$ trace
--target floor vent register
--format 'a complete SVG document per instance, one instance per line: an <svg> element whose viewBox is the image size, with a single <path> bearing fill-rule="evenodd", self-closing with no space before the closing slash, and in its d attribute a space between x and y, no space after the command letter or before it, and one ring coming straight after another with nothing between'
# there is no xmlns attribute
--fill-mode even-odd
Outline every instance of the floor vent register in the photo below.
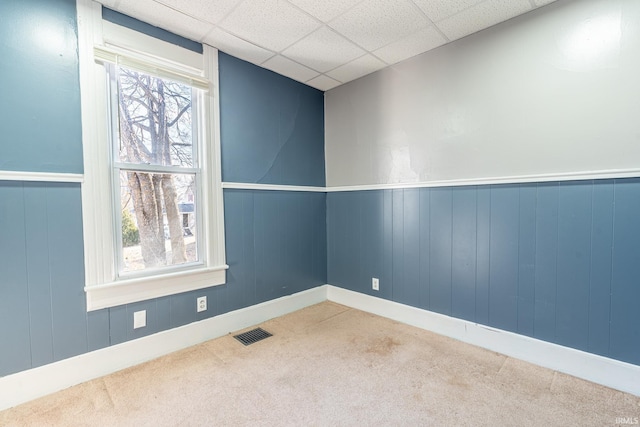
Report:
<svg viewBox="0 0 640 427"><path fill-rule="evenodd" d="M257 342L272 336L272 334L266 331L261 328L258 328L236 335L233 337L246 346Z"/></svg>

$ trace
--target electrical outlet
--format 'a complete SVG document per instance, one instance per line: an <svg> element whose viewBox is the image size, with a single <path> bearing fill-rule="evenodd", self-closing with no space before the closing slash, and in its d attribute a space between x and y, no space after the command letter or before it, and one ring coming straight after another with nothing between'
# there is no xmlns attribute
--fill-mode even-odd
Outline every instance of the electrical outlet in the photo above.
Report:
<svg viewBox="0 0 640 427"><path fill-rule="evenodd" d="M205 296L197 298L197 312L200 312L208 310L207 309L207 298L208 297Z"/></svg>
<svg viewBox="0 0 640 427"><path fill-rule="evenodd" d="M134 329L145 327L146 327L146 310L141 310L143 311L134 312L134 326L133 324Z"/></svg>
<svg viewBox="0 0 640 427"><path fill-rule="evenodd" d="M373 279L372 277L372 289L378 291L379 289L379 279L374 277Z"/></svg>

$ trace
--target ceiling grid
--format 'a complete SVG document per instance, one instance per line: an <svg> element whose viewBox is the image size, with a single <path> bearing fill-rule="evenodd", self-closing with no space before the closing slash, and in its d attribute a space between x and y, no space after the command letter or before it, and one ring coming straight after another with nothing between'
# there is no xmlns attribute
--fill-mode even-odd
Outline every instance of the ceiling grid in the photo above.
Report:
<svg viewBox="0 0 640 427"><path fill-rule="evenodd" d="M190 39L208 44L222 51L324 91L484 29L550 3L556 0L98 0L105 6Z"/></svg>

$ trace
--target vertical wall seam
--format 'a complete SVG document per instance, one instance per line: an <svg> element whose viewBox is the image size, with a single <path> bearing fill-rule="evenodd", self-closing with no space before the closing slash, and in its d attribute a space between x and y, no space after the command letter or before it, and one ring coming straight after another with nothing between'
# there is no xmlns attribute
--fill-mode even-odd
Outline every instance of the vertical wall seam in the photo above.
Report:
<svg viewBox="0 0 640 427"><path fill-rule="evenodd" d="M519 312L521 295L520 286L520 268L521 264L520 257L520 243L521 237L520 233L521 221L522 207L521 205L522 201L521 194L523 186L520 183L518 186L518 219L517 223L518 225L516 242L518 247L517 252L518 267L516 270L516 331L520 334L520 321Z"/></svg>
<svg viewBox="0 0 640 427"><path fill-rule="evenodd" d="M431 280L432 268L431 261L432 255L431 251L432 231L431 223L432 219L432 190L428 188L429 206L429 221L428 225L429 229L429 283L428 296L428 300L427 309L431 309L432 296L431 295L432 282Z"/></svg>
<svg viewBox="0 0 640 427"><path fill-rule="evenodd" d="M475 222L474 230L475 232L475 257L474 280L474 295L473 318L473 322L477 321L477 296L478 266L478 187L474 186L474 202L475 214L474 218Z"/></svg>
<svg viewBox="0 0 640 427"><path fill-rule="evenodd" d="M33 369L33 356L32 333L33 322L31 316L31 303L29 270L28 243L26 213L27 211L24 182L21 182L20 185L22 197L22 203L24 223L23 233L25 244L25 271L27 298L27 316L29 324L29 335L28 339L29 347L29 366ZM46 199L45 201L45 207L46 205Z"/></svg>
<svg viewBox="0 0 640 427"><path fill-rule="evenodd" d="M449 271L450 276L449 281L450 285L449 289L450 293L450 303L449 312L451 316L453 313L453 301L454 285L453 280L454 250L454 203L453 204L454 196L454 189L451 189L451 200L450 205L451 219L450 242L450 273Z"/></svg>
<svg viewBox="0 0 640 427"><path fill-rule="evenodd" d="M612 213L611 236L610 263L609 299L608 327L607 348L607 355L611 356L611 342L612 322L613 304L612 304L614 276L614 265L615 239L616 202L616 198L618 179L613 179L613 196L612 205L613 209Z"/></svg>
<svg viewBox="0 0 640 427"><path fill-rule="evenodd" d="M418 290L417 288L418 305L421 305L420 297L421 293L420 291L422 287L422 274L421 263L420 261L422 257L422 223L421 219L422 215L421 207L421 190L416 188L417 198L417 226L418 258L418 262L416 267L418 270Z"/></svg>
<svg viewBox="0 0 640 427"><path fill-rule="evenodd" d="M51 332L51 353L53 361L57 360L56 359L55 354L55 337L53 323L54 315L53 296L53 292L51 276L51 257L49 252L50 248L50 229L48 220L49 218L48 208L49 208L48 202L49 198L47 193L47 197L45 197L45 213L47 220L47 261L49 276L48 274L49 296L49 300L51 311L51 320L50 324ZM45 192L49 193L50 184L46 184L47 191Z"/></svg>
<svg viewBox="0 0 640 427"><path fill-rule="evenodd" d="M533 210L534 214L533 227L534 227L533 234L533 264L533 302L532 336L535 337L536 335L536 307L537 299L536 301L537 265L536 261L537 259L537 234L538 214L538 210L539 184L536 184L535 189L535 196L534 200L535 202Z"/></svg>
<svg viewBox="0 0 640 427"><path fill-rule="evenodd" d="M555 342L558 342L558 276L559 240L559 234L560 232L559 227L560 205L560 184L556 182L556 196L557 208L555 220L556 233L555 252L556 250L555 267L555 287L554 310L554 331L553 336Z"/></svg>
<svg viewBox="0 0 640 427"><path fill-rule="evenodd" d="M487 259L488 264L487 269L489 273L487 279L487 322L491 327L491 241L491 237L493 233L493 230L491 226L492 201L493 197L493 190L494 186L490 184L489 189L489 253Z"/></svg>
<svg viewBox="0 0 640 427"><path fill-rule="evenodd" d="M589 262L588 298L587 303L587 342L586 344L588 349L591 349L591 303L592 299L593 277L593 253L594 219L594 203L595 181L591 179L591 201L590 242L589 247L590 251Z"/></svg>

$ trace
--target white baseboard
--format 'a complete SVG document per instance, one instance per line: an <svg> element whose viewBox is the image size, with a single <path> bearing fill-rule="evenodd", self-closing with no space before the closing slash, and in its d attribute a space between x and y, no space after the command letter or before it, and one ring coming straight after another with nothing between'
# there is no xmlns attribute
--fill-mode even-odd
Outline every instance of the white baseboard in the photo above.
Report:
<svg viewBox="0 0 640 427"><path fill-rule="evenodd" d="M332 286L327 286L327 299L334 302L424 329L509 356L635 395L640 397L640 366L634 365L510 332L459 319L352 291Z"/></svg>
<svg viewBox="0 0 640 427"><path fill-rule="evenodd" d="M327 300L411 325L545 367L619 390L640 396L640 366L630 364L509 332L439 314L329 285L324 285L312 289L155 334L0 378L0 411L89 380L94 379L227 334L303 308Z"/></svg>
<svg viewBox="0 0 640 427"><path fill-rule="evenodd" d="M153 359L263 322L272 318L280 316L326 300L327 285L305 291L273 300L144 337L80 355L39 367L0 378L0 411L67 388Z"/></svg>

